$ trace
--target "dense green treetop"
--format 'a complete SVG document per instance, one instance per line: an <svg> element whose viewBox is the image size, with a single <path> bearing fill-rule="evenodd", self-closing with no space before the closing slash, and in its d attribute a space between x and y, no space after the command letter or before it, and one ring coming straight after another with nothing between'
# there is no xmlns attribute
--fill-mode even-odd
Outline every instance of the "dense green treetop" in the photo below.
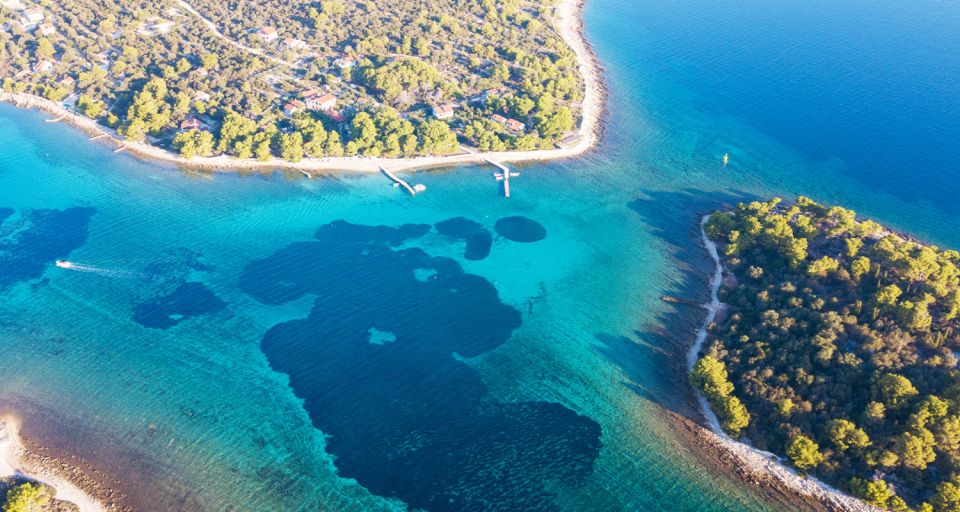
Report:
<svg viewBox="0 0 960 512"><path fill-rule="evenodd" d="M22 483L11 488L5 496L2 508L3 512L43 512L52 501L53 497L51 490L47 487L43 485L30 483Z"/></svg>
<svg viewBox="0 0 960 512"><path fill-rule="evenodd" d="M960 381L957 367L960 342L960 253L920 243L891 231L844 208L823 206L801 196L793 205L776 200L738 205L733 211L713 213L705 227L708 236L717 243L727 275L719 294L727 307L724 318L710 329L711 336L690 378L703 393L728 433L749 439L756 447L786 456L799 471L812 473L877 505L899 510L960 511Z"/></svg>
<svg viewBox="0 0 960 512"><path fill-rule="evenodd" d="M402 156L453 153L461 142L485 149L535 149L556 147L579 124L583 85L574 54L552 27L556 0L414 0L355 2L336 0L188 0L188 4L225 35L223 39L175 0L73 0L69 2L23 1L29 7L40 7L49 26L22 24L22 13L0 6L0 80L5 91L31 93L75 107L79 113L117 129L123 137L181 151L184 156L223 154L261 159L273 156L289 159L345 155ZM308 92L330 93L338 99L333 113L300 105L286 111L283 107L294 100L305 101ZM215 135L212 153L195 143L201 136L176 136L195 117L203 122L203 130ZM305 117L323 126L324 133L337 133L336 139L300 129ZM434 119L434 107L453 106L453 116ZM402 118L402 124L380 122L383 115ZM523 124L490 121L495 115Z"/></svg>

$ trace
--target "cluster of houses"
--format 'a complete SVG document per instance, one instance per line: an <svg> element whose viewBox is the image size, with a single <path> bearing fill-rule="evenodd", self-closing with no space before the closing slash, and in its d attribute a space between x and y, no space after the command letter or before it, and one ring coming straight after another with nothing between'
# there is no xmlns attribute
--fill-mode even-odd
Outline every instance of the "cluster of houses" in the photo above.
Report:
<svg viewBox="0 0 960 512"><path fill-rule="evenodd" d="M20 17L19 24L27 31L34 31L35 34L41 36L49 36L57 33L54 25L46 20L46 16L43 10L38 7L28 7L20 0L2 0L0 4L3 8L20 13Z"/></svg>
<svg viewBox="0 0 960 512"><path fill-rule="evenodd" d="M254 35L261 40L265 42L274 42L279 41L280 34L276 28L271 26L263 26L254 31ZM286 37L280 42L284 47L290 50L304 50L308 48L308 44L302 40L291 37ZM334 65L342 69L348 69L354 67L357 62L355 58L351 56L344 56L334 60Z"/></svg>
<svg viewBox="0 0 960 512"><path fill-rule="evenodd" d="M291 117L304 110L310 110L323 112L333 119L339 121L343 119L340 113L334 110L338 99L332 94L324 92L318 89L312 89L302 93L302 99L293 99L284 104L283 112L286 116ZM490 120L505 127L507 131L515 135L523 134L526 130L526 126L523 122L497 114L492 114ZM434 105L431 109L432 116L439 120L448 120L453 118L459 105L451 102ZM475 103L481 99L483 100L495 94L495 90L491 89L483 92L479 95L469 99L470 103Z"/></svg>
<svg viewBox="0 0 960 512"><path fill-rule="evenodd" d="M283 107L283 113L289 117L291 117L305 109L323 112L329 117L337 121L341 121L343 119L340 113L335 110L337 99L334 95L318 89L312 89L302 93L302 100L298 99L293 99L287 102Z"/></svg>
<svg viewBox="0 0 960 512"><path fill-rule="evenodd" d="M20 13L20 17L19 21L13 21L9 23L19 23L22 28L27 31L31 31L37 36L47 37L57 33L56 29L52 23L47 20L45 12L40 7L29 7L20 0L1 0L0 7ZM45 74L54 70L54 63L48 60L41 60L34 64L31 70L34 74Z"/></svg>
<svg viewBox="0 0 960 512"><path fill-rule="evenodd" d="M490 116L490 120L505 127L511 134L518 135L526 131L526 125L522 122L515 119L509 118L499 114L494 114ZM483 91L479 94L469 98L468 103L479 104L485 103L488 99L497 95L498 91L495 89L488 89Z"/></svg>
<svg viewBox="0 0 960 512"><path fill-rule="evenodd" d="M495 114L490 117L490 120L498 124L504 125L508 131L514 134L523 133L526 128L525 124L515 119L505 117L499 114Z"/></svg>
<svg viewBox="0 0 960 512"><path fill-rule="evenodd" d="M280 35L276 28L269 26L262 26L254 32L255 36L265 42L275 42L279 40ZM285 49L292 50L304 50L308 48L308 44L302 40L291 37L285 37L281 43ZM334 65L342 69L348 69L354 67L357 62L355 58L351 56L344 56L334 60Z"/></svg>
<svg viewBox="0 0 960 512"><path fill-rule="evenodd" d="M317 89L311 89L303 92L298 99L291 99L283 105L282 110L286 116L291 117L304 110L319 111L338 122L344 119L337 109L337 97L330 93ZM0 7L20 13L20 22L26 30L34 30L39 36L47 36L55 34L56 30L52 23L48 22L43 9L34 6L29 7L21 0L0 0ZM176 26L175 22L157 16L153 16L145 20L137 30L142 35L151 37L170 32ZM523 122L494 113L489 119L498 124L514 135L523 134L526 130L526 126ZM431 109L432 116L436 119L446 121L454 118L456 110L460 107L456 102L436 103ZM255 36L266 42L279 41L279 34L276 28L264 25L255 31ZM200 130L206 125L194 117L188 117L179 124L180 131ZM344 55L333 61L334 66L344 70L355 67L358 62L354 56ZM467 99L468 104L482 104L499 92L495 89L489 89ZM304 41L287 36L281 43L288 50L301 50L309 47ZM54 68L54 63L48 60L42 60L34 64L32 71L37 74L50 73ZM106 69L108 60L107 55L99 53L94 59L101 68ZM194 99L198 101L210 101L210 94L199 92ZM172 8L167 11L172 16L180 15L176 9Z"/></svg>

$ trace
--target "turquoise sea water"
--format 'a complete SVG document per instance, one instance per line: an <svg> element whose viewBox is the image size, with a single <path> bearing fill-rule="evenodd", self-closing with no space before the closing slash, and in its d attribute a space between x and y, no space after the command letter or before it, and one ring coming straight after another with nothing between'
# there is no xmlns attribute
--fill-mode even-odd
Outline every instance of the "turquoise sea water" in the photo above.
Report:
<svg viewBox="0 0 960 512"><path fill-rule="evenodd" d="M606 69L610 111L601 148L579 160L522 166L510 201L499 197L490 169L471 167L416 174L428 192L411 199L377 175L308 180L296 175L200 175L115 155L66 126L43 124L41 114L0 108L0 407L21 412L27 432L52 449L82 459L126 490L132 504L143 510L449 510L758 510L777 508L709 471L679 443L661 418L665 409L689 414L680 368L692 333L661 294L703 298L706 257L696 244L696 221L701 213L747 197L806 194L824 202L837 203L939 244L960 248L960 172L960 51L960 8L950 2L815 2L591 0L586 9L587 33ZM78 263L73 270L53 266L58 257Z"/></svg>

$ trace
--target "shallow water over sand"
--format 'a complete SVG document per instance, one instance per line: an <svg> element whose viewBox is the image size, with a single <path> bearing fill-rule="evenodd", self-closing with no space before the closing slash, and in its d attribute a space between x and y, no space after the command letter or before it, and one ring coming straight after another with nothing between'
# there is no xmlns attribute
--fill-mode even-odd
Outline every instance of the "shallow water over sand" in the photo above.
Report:
<svg viewBox="0 0 960 512"><path fill-rule="evenodd" d="M897 9L893 2L809 6L830 31L799 30L815 20L791 2L686 3L590 1L586 29L608 71L611 109L603 145L584 159L522 167L510 200L501 198L491 169L468 167L417 175L428 191L411 199L377 175L308 180L292 175L195 175L113 154L65 126L44 124L40 115L0 106L0 237L0 405L23 413L25 434L80 458L125 485L132 503L146 510L380 510L413 505L435 509L624 510L721 510L766 508L757 497L706 471L660 419L663 408L689 413L681 373L693 331L672 322L680 307L659 301L664 294L705 300L703 272L711 263L696 241L699 214L751 196L807 194L823 202L836 202L945 246L960 247L959 175L954 165L959 133L955 54L917 63L942 36L915 28L934 21L957 37L956 6L924 1L884 27L901 35L902 47L886 47L874 25ZM842 81L858 64L848 54L851 43L883 74L858 77L856 94ZM52 262L63 257L90 270L57 268ZM784 19L793 19L798 30L776 31Z"/></svg>

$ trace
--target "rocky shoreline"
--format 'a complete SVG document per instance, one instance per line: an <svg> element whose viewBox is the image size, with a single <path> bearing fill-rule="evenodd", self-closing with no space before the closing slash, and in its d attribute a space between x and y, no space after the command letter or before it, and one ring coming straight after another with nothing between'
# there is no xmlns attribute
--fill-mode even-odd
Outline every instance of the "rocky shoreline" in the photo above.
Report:
<svg viewBox="0 0 960 512"><path fill-rule="evenodd" d="M33 445L20 436L20 419L10 414L0 417L0 476L11 478L22 478L49 486L55 490L55 499L73 504L81 512L126 512L131 510L118 504L122 501L123 495L112 489L108 489L74 465L69 464L60 458L46 454L45 448Z"/></svg>
<svg viewBox="0 0 960 512"><path fill-rule="evenodd" d="M818 511L822 510L852 512L882 512L882 510L836 489L814 478L801 476L781 462L775 454L761 451L745 443L732 439L722 430L716 417L703 397L695 393L700 419L694 421L669 411L662 415L675 433L692 450L704 456L699 459L718 473L731 477L757 491L759 495L769 500L802 510ZM716 246L707 236L704 229L708 216L704 216L700 224L700 241L714 263L714 270L707 278L711 301L706 305L707 313L686 358L688 372L695 362L706 338L709 325L715 321L723 306L718 297L718 291L723 282L723 269Z"/></svg>

